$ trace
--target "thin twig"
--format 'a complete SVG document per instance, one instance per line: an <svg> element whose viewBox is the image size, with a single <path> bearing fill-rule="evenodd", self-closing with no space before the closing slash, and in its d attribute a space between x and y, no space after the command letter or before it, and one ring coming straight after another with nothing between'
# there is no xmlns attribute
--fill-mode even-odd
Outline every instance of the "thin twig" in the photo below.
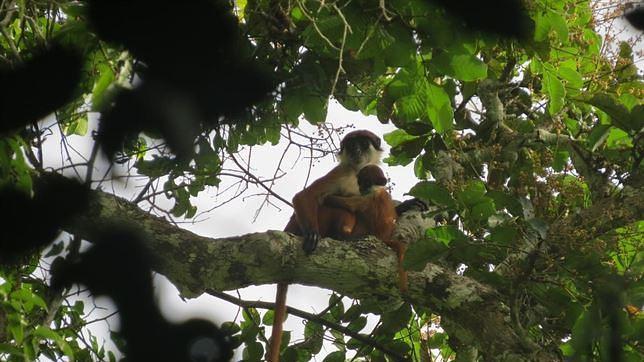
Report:
<svg viewBox="0 0 644 362"><path fill-rule="evenodd" d="M343 57L344 49L346 41L347 33L350 29L348 25L346 23L343 29L343 36L341 44L341 48L339 50L338 65L330 93L331 97L335 92L335 89L340 76L341 71L343 73L345 72L343 68Z"/></svg>
<svg viewBox="0 0 644 362"><path fill-rule="evenodd" d="M301 0L297 0L299 6L302 11L303 15L311 22L314 28L320 37L332 48L336 50L339 50L339 48L333 44L331 40L323 34L321 30L319 28L315 20L308 12L308 11L304 5Z"/></svg>
<svg viewBox="0 0 644 362"><path fill-rule="evenodd" d="M404 360L404 357L397 352L392 350L385 346L380 344L372 339L366 337L343 326L342 325L325 319L321 316L303 311L302 310L287 306L287 313L319 324L340 332L380 351L391 356L396 360ZM219 291L211 289L207 289L206 292L211 295L239 306L246 308L275 309L275 303L259 301L251 301L243 300Z"/></svg>
<svg viewBox="0 0 644 362"><path fill-rule="evenodd" d="M269 187L264 184L264 182L251 173L240 164L233 154L229 154L231 160L253 180L257 183L256 184L263 188L270 194L274 197L278 199L288 205L292 207L292 203L282 197L276 193Z"/></svg>
<svg viewBox="0 0 644 362"><path fill-rule="evenodd" d="M89 160L88 159L87 166L87 170L85 180L85 184L89 186L91 186L92 181L92 177L94 168L94 164L98 153L99 147L99 143L95 142L92 149Z"/></svg>

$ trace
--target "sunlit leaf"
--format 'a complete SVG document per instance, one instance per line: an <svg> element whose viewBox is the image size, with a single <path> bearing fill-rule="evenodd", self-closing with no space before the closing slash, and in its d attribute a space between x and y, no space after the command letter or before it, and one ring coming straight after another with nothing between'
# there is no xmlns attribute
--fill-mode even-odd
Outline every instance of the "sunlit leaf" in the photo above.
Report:
<svg viewBox="0 0 644 362"><path fill-rule="evenodd" d="M544 88L548 94L549 98L548 110L549 114L553 115L559 112L563 108L565 96L566 94L565 89L562 83L552 72L546 71L544 74L543 82Z"/></svg>
<svg viewBox="0 0 644 362"><path fill-rule="evenodd" d="M435 129L440 133L444 133L453 128L453 111L450 100L446 92L440 87L433 84L428 84L426 91L427 103L427 114Z"/></svg>

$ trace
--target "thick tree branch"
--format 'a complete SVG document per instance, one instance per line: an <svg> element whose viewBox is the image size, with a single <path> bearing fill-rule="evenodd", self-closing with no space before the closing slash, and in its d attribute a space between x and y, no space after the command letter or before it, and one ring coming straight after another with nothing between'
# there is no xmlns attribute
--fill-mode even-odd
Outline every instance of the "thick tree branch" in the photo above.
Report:
<svg viewBox="0 0 644 362"><path fill-rule="evenodd" d="M489 356L502 360L557 360L557 356L545 351L530 351L514 330L509 317L509 310L495 290L476 281L429 263L421 272L409 272L409 291L402 296L397 287L396 255L377 239L343 242L324 238L313 255L307 256L302 252L301 239L280 231L270 231L220 239L207 238L176 227L161 218L148 214L129 201L100 191L94 191L90 210L65 230L91 241L102 229L124 223L135 224L149 235L148 243L155 256L154 269L168 278L186 296L197 296L209 290L230 290L253 285L281 282L297 283L331 289L354 298L377 300L386 310L402 299L417 306L427 308L440 315L449 327L449 332L464 343L477 346Z"/></svg>

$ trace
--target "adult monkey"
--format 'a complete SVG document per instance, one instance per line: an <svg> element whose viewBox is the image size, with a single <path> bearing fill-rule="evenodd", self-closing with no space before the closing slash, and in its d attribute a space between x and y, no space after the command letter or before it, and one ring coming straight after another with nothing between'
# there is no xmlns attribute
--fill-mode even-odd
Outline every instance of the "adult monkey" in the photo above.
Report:
<svg viewBox="0 0 644 362"><path fill-rule="evenodd" d="M320 213L325 198L332 195L347 196L360 196L360 191L357 179L358 172L366 165L379 163L382 151L380 138L368 130L357 130L347 134L340 143L339 164L326 174L295 195L293 199L294 214L284 230L304 237L303 248L306 254L312 253L316 248L321 236L332 236L321 234L319 221ZM280 350L283 322L286 315L286 296L288 287L288 283L277 283L274 318L268 355L268 361L273 362L278 362ZM334 230L342 232L342 226ZM324 232L328 232L330 229L325 228Z"/></svg>

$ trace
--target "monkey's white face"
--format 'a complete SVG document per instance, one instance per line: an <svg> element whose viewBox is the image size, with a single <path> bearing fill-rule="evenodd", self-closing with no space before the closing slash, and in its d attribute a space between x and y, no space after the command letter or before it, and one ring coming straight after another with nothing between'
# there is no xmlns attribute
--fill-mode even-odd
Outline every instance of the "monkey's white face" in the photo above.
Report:
<svg viewBox="0 0 644 362"><path fill-rule="evenodd" d="M341 164L350 165L355 169L358 170L367 165L372 164L379 164L381 159L382 152L375 149L371 143L367 138L358 137L346 144L344 149L338 156Z"/></svg>

